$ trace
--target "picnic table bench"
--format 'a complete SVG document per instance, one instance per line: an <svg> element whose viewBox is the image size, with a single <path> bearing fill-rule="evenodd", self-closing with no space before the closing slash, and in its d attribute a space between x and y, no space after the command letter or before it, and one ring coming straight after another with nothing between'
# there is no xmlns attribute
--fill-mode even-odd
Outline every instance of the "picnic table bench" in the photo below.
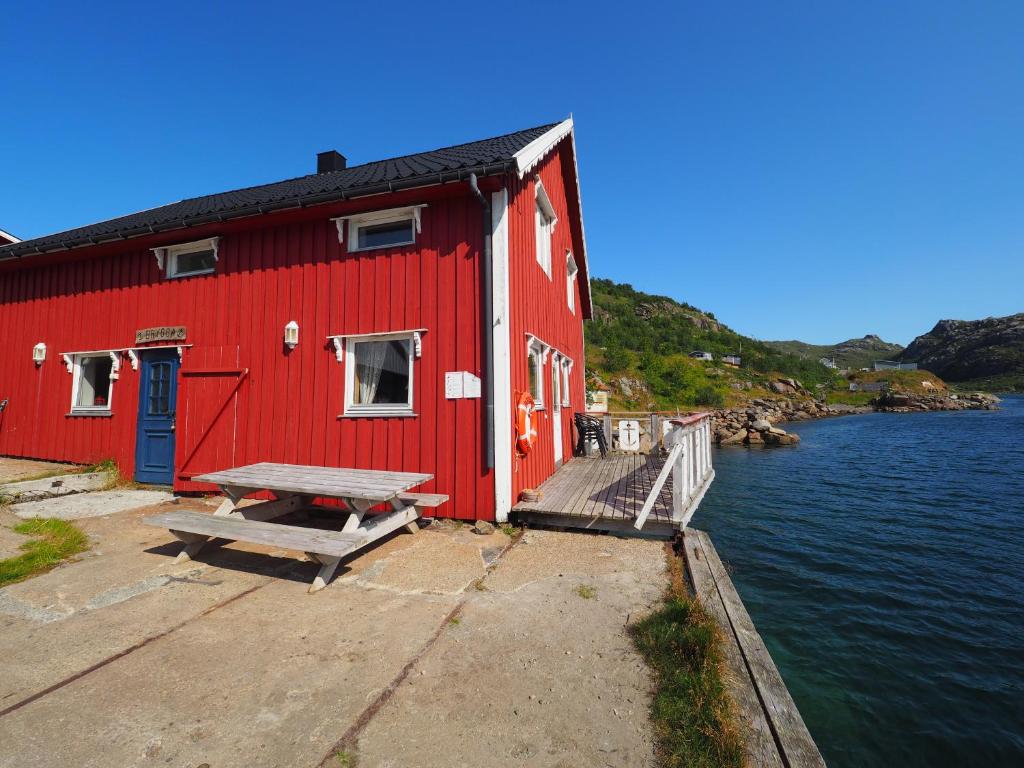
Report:
<svg viewBox="0 0 1024 768"><path fill-rule="evenodd" d="M302 551L321 567L309 590L314 593L327 585L342 558L403 526L414 534L418 529L416 522L424 509L438 507L449 499L445 494L408 493L410 489L432 479L431 474L378 471L268 463L259 463L198 476L194 480L216 484L226 497L213 514L185 511L166 512L145 518L143 523L167 529L186 545L174 562L182 562L195 556L211 538L219 538L275 546ZM342 500L346 508L322 506L317 508L346 515L341 531L267 522L284 515L311 507L315 498ZM264 491L273 492L275 499L246 506L239 506L245 496ZM371 507L390 504L391 512L366 516Z"/></svg>

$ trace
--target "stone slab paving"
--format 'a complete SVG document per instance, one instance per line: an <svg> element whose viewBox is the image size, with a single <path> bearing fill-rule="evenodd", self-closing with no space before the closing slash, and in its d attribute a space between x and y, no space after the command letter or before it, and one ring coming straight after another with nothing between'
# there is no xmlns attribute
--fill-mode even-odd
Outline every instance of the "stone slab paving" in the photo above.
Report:
<svg viewBox="0 0 1024 768"><path fill-rule="evenodd" d="M149 506L174 499L173 494L163 491L141 490L114 490L79 494L15 504L10 508L19 518L55 518L65 520L75 520L112 514Z"/></svg>
<svg viewBox="0 0 1024 768"><path fill-rule="evenodd" d="M96 491L110 484L112 477L110 473L102 472L67 474L40 479L16 482L0 485L0 494L16 502L21 503L77 493Z"/></svg>

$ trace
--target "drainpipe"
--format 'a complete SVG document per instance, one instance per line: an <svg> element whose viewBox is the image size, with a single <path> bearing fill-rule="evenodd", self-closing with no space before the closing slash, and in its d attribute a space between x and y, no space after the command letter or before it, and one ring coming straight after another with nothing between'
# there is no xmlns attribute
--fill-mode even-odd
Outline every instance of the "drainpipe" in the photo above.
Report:
<svg viewBox="0 0 1024 768"><path fill-rule="evenodd" d="M492 219L491 208L486 196L480 191L476 174L472 172L469 176L469 184L471 189L481 206L482 212L483 253L482 258L482 308L484 375L485 385L483 389L485 401L484 436L484 457L486 470L493 470L495 466L494 427L494 363L493 340L493 269L492 246Z"/></svg>

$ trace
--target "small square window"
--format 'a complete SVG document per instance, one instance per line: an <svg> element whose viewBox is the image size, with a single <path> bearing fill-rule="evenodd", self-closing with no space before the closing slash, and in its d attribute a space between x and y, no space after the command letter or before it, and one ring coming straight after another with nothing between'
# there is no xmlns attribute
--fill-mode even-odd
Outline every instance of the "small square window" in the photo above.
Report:
<svg viewBox="0 0 1024 768"><path fill-rule="evenodd" d="M108 352L101 355L75 355L73 388L72 413L110 412L113 385L112 376L113 362Z"/></svg>
<svg viewBox="0 0 1024 768"><path fill-rule="evenodd" d="M403 220L373 225L358 226L358 250L390 247L414 243L413 231L414 223L412 219Z"/></svg>
<svg viewBox="0 0 1024 768"><path fill-rule="evenodd" d="M173 265L170 276L182 276L214 272L216 264L215 252L212 249L178 254L173 257Z"/></svg>
<svg viewBox="0 0 1024 768"><path fill-rule="evenodd" d="M416 205L411 207L382 210L333 219L338 229L339 241L344 242L347 236L347 248L349 253L409 245L414 244L421 227L421 212L425 205Z"/></svg>
<svg viewBox="0 0 1024 768"><path fill-rule="evenodd" d="M346 381L346 415L408 415L413 413L413 339L407 335L378 338L349 339L348 346Z"/></svg>
<svg viewBox="0 0 1024 768"><path fill-rule="evenodd" d="M215 271L218 258L219 238L212 238L207 240L175 245L163 248L153 249L164 269L167 278L177 278L209 274Z"/></svg>

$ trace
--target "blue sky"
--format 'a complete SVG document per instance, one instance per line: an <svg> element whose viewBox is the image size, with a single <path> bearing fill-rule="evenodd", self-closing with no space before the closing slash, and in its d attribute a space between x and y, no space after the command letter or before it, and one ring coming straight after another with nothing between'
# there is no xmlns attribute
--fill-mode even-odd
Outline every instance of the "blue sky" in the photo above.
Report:
<svg viewBox="0 0 1024 768"><path fill-rule="evenodd" d="M782 2L769 3L531 4L213 3L64 5L26 4L5 9L0 35L0 227L22 237L40 235L180 199L312 172L315 152L335 147L356 163L498 134L575 114L592 272L704 307L741 332L763 338L798 338L822 344L872 332L904 344L943 317L970 319L1024 311L1024 6L1018 2Z"/></svg>

